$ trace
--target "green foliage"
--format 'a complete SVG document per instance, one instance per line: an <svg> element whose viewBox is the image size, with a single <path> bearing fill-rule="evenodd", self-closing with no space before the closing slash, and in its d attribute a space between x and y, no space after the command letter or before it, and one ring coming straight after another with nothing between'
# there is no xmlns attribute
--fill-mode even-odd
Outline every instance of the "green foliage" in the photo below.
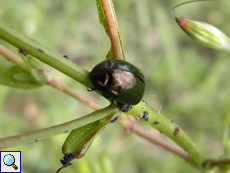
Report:
<svg viewBox="0 0 230 173"><path fill-rule="evenodd" d="M225 117L230 112L229 101L230 72L229 68L230 62L228 54L203 47L191 41L176 25L170 15L170 9L180 2L176 0L170 1L153 0L134 1L123 1L117 0L114 4L125 49L126 60L138 66L144 72L147 82L146 95L158 95L150 97L143 98L158 109L161 104L161 97L164 97L162 112L179 125L190 135L201 149L211 157L219 157L222 153L222 140ZM20 1L20 5L14 1L7 1L0 0L0 18L18 30L50 48L63 54L67 54L71 59L89 70L97 63L105 59L106 54L110 48L109 40L98 21L95 1L41 1L37 0L33 1L25 0ZM120 125L116 123L107 128L91 147L85 158L75 161L72 167L66 168L65 172L107 172L103 168L104 164L110 165L113 172L194 172L198 171L177 157L154 146L134 135L126 135ZM0 121L1 129L0 133L1 137L27 132L74 119L93 111L78 102L48 87L39 90L29 91L14 90L1 86L0 93L0 115L4 122ZM23 172L54 172L60 166L56 163L63 155L59 152L66 135L61 135L54 138L31 144L11 148L6 150L22 150ZM221 29L226 35L230 35L228 22L226 22L230 14L228 5L205 3L205 8L202 4L181 7L181 13L200 21L205 21L214 25ZM104 99L86 91L86 88L54 71L55 77L64 82L88 98L92 98L102 105L109 105ZM106 158L107 163L102 162ZM9 123L12 128L8 129ZM158 132L156 135L162 136Z"/></svg>
<svg viewBox="0 0 230 173"><path fill-rule="evenodd" d="M100 130L101 132L104 128L103 127L110 122L111 121L109 121L111 117L107 117L102 119L86 125L71 131L64 143L62 147L62 152L65 154L70 153L74 154L75 159L76 158L80 158L83 157L93 141L99 133Z"/></svg>
<svg viewBox="0 0 230 173"><path fill-rule="evenodd" d="M109 31L108 30L107 23L104 12L102 6L102 4L100 0L96 0L98 13L98 17L100 22L103 26L107 35L109 36Z"/></svg>
<svg viewBox="0 0 230 173"><path fill-rule="evenodd" d="M31 89L41 87L43 84L35 79L31 74L27 72L16 66L13 66L9 68L1 67L0 68L0 76L1 76L0 80L0 84L5 85L16 88L27 89Z"/></svg>

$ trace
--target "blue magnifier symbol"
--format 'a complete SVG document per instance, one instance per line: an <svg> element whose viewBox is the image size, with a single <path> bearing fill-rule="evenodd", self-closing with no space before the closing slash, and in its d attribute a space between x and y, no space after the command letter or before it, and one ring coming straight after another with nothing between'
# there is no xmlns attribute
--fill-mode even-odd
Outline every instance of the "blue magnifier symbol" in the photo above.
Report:
<svg viewBox="0 0 230 173"><path fill-rule="evenodd" d="M8 154L4 156L3 160L4 164L8 166L12 166L16 171L18 168L14 163L15 163L15 159L13 155L9 154Z"/></svg>

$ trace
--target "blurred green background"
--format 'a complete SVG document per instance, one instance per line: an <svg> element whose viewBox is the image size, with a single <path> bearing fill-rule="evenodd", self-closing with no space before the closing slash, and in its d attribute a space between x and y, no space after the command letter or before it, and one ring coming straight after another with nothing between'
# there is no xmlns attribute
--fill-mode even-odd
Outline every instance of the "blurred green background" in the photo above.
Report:
<svg viewBox="0 0 230 173"><path fill-rule="evenodd" d="M183 32L177 25L170 13L172 7L184 1L174 0L132 0L126 1L114 0L114 5L124 46L126 60L138 66L145 75L147 84L144 99L159 111L163 99L162 113L183 128L194 141L200 149L210 157L217 158L223 154L223 141L224 121L230 110L230 89L230 61L228 53L213 50L197 44L187 36ZM50 1L40 0L0 0L0 19L12 26L19 31L59 53L68 55L70 59L88 70L104 59L110 47L110 41L104 31L103 27L99 24L95 0L54 0ZM123 127L118 123L110 125L94 142L86 154L82 159L73 161L73 165L63 170L62 172L95 173L137 173L200 172L180 158L157 146L153 145L134 134L125 134ZM49 86L34 90L23 90L0 86L0 137L4 137L24 133L69 121L94 111L75 100ZM22 173L47 173L54 172L62 165L59 161L63 156L61 148L67 134L63 134L37 143L26 144L4 150L22 150ZM230 18L229 3L225 2L200 2L182 6L175 10L178 15L194 20L201 20L214 25L230 36L229 23L226 21ZM85 87L53 69L45 67L50 71L61 81L87 98L91 99L104 106L109 105L105 99L93 93L87 92ZM0 39L0 43L6 45L16 52L18 51ZM0 64L7 63L0 55ZM170 140L166 139L170 144L175 145ZM157 133L155 135L164 136Z"/></svg>

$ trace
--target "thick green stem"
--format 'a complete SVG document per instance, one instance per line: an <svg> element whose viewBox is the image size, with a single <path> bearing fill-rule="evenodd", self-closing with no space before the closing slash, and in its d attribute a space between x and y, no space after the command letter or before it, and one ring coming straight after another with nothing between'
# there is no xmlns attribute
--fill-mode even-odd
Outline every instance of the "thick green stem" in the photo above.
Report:
<svg viewBox="0 0 230 173"><path fill-rule="evenodd" d="M149 119L146 123L148 124L160 132L168 137L176 143L188 153L190 157L190 159L194 165L201 169L203 169L202 165L205 161L207 159L205 155L198 149L196 145L186 133L176 124L163 115L159 113L145 102L141 101L138 105L134 106L130 109L129 114L139 119L142 118L144 111L148 111ZM144 119L141 121L145 121Z"/></svg>
<svg viewBox="0 0 230 173"><path fill-rule="evenodd" d="M92 86L91 82L89 78L89 72L76 64L66 59L60 55L51 51L45 47L23 35L15 31L4 23L0 22L0 37L11 44L21 49L26 50L30 54L36 58L60 71L86 86L91 88ZM177 125L164 116L160 114L155 110L144 102L140 102L138 105L134 106L129 112L132 116L139 118L145 111L149 111L149 120L147 123L171 139L175 142L186 151L187 151L191 159L196 166L202 169L202 165L206 159L202 152L200 152L192 140L187 136L185 132L180 129ZM99 120L107 115L101 114L96 118L94 113L84 117L77 120L75 125L71 122L35 132L27 133L29 134L22 135L1 139L0 142L1 148L28 142L31 142L49 137L80 127L93 121ZM112 109L116 111L117 109L113 107ZM92 118L90 121L89 117Z"/></svg>
<svg viewBox="0 0 230 173"><path fill-rule="evenodd" d="M72 78L86 86L90 88L92 88L92 84L89 78L89 72L80 66L65 58L61 55L52 51L44 46L40 44L20 33L15 31L12 27L10 27L6 24L4 22L0 21L0 38L1 38L11 44L18 48L26 51L31 55L43 62L51 66L56 69Z"/></svg>
<svg viewBox="0 0 230 173"><path fill-rule="evenodd" d="M36 142L40 140L64 133L68 132L72 130L83 126L93 122L114 114L120 111L115 107L116 106L111 105L107 107L106 108L95 111L92 113L85 116L69 122L54 126L40 130L23 134L4 138L0 138L0 149L11 147L25 143Z"/></svg>

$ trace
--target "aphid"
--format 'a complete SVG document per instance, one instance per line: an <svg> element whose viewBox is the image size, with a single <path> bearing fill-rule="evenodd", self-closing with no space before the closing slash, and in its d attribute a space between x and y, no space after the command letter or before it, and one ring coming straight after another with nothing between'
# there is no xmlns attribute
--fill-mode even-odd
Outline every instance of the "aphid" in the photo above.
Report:
<svg viewBox="0 0 230 173"><path fill-rule="evenodd" d="M178 126L177 128L176 126L174 133L176 136L179 136L180 131Z"/></svg>
<svg viewBox="0 0 230 173"><path fill-rule="evenodd" d="M57 172L58 173L64 168L70 165L72 165L72 163L70 163L74 158L74 154L72 153L67 153L69 154L65 154L63 158L63 159L60 160L63 165L63 166L58 169Z"/></svg>
<svg viewBox="0 0 230 173"><path fill-rule="evenodd" d="M69 154L65 154L63 158L63 159L60 160L61 162L65 167L70 165L73 164L69 162L74 159L74 154L72 153L67 153Z"/></svg>
<svg viewBox="0 0 230 173"><path fill-rule="evenodd" d="M23 54L25 56L29 55L28 54L26 50L20 49L19 48L19 52Z"/></svg>
<svg viewBox="0 0 230 173"><path fill-rule="evenodd" d="M62 56L69 60L69 57L66 55L64 55Z"/></svg>
<svg viewBox="0 0 230 173"><path fill-rule="evenodd" d="M114 117L110 122L110 123L114 123L118 118L118 116Z"/></svg>
<svg viewBox="0 0 230 173"><path fill-rule="evenodd" d="M148 111L145 111L143 117L141 118L144 118L147 122L149 120Z"/></svg>
<svg viewBox="0 0 230 173"><path fill-rule="evenodd" d="M45 52L41 49L37 49L41 52L43 53Z"/></svg>

